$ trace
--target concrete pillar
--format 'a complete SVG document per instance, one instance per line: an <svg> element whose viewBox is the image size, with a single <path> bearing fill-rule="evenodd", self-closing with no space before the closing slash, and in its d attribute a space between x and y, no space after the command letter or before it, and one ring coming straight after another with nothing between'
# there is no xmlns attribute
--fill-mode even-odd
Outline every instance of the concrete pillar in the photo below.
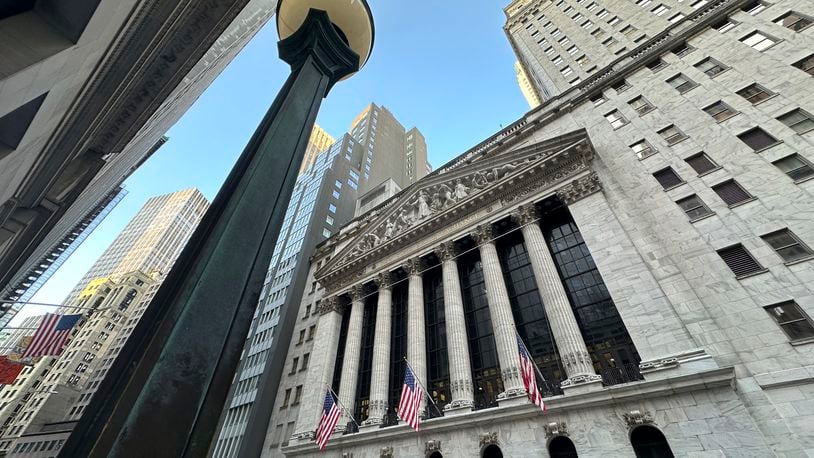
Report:
<svg viewBox="0 0 814 458"><path fill-rule="evenodd" d="M426 387L427 381L426 341L425 337L426 333L422 273L425 266L420 258L412 258L403 267L408 275L408 328L407 337L408 341L407 358L419 381ZM423 414L426 403L426 396L421 401L419 412Z"/></svg>
<svg viewBox="0 0 814 458"><path fill-rule="evenodd" d="M453 242L446 242L441 244L436 251L442 262L447 349L450 368L450 376L451 402L445 406L445 411L450 412L470 410L473 405L473 385L463 303L456 258L457 252Z"/></svg>
<svg viewBox="0 0 814 458"><path fill-rule="evenodd" d="M520 372L516 330L510 302L494 240L493 228L489 223L478 227L472 235L478 243L483 271L487 298L504 388L504 392L498 395L498 401L506 400L526 395Z"/></svg>
<svg viewBox="0 0 814 458"><path fill-rule="evenodd" d="M357 285L351 288L350 293L352 299L349 324L347 333L340 386L338 395L341 405L347 410L336 427L342 430L350 420L355 408L358 375L360 360L364 306L364 293L362 285Z"/></svg>
<svg viewBox="0 0 814 458"><path fill-rule="evenodd" d="M539 216L536 208L532 205L523 205L511 216L521 227L534 274L550 327L568 379L562 382L562 387L567 388L588 383L601 384L601 376L596 374L592 361L552 255L538 222Z"/></svg>
<svg viewBox="0 0 814 458"><path fill-rule="evenodd" d="M374 280L379 290L377 307L371 376L369 413L368 418L361 424L365 426L377 426L382 424L388 408L389 382L392 324L392 279L390 273L382 273Z"/></svg>

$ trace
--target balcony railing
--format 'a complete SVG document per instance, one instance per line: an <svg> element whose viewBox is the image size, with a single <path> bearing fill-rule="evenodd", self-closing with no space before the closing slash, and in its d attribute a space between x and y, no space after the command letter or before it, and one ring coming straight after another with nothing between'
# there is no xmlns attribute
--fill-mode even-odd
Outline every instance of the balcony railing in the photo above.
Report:
<svg viewBox="0 0 814 458"><path fill-rule="evenodd" d="M640 372L638 364L626 364L616 367L603 370L600 372L605 386L610 386L627 383L644 380L644 378Z"/></svg>

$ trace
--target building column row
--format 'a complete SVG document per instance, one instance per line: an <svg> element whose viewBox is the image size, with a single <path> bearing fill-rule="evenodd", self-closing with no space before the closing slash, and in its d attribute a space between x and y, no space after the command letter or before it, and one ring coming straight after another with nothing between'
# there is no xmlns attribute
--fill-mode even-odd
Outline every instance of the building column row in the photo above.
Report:
<svg viewBox="0 0 814 458"><path fill-rule="evenodd" d="M365 426L381 425L387 412L389 393L389 380L392 326L392 279L390 273L382 273L375 280L378 290L378 300L375 326L369 402L369 416L361 425Z"/></svg>

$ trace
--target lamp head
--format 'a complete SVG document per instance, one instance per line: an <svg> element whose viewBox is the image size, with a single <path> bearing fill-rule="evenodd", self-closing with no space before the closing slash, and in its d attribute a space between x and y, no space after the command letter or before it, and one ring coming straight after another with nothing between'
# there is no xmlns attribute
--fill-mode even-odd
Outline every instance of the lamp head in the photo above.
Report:
<svg viewBox="0 0 814 458"><path fill-rule="evenodd" d="M311 9L323 10L327 13L334 26L346 43L360 58L359 65L360 69L365 65L372 51L375 32L371 10L366 0L280 0L276 11L278 32L280 40L286 39L297 31L304 22Z"/></svg>

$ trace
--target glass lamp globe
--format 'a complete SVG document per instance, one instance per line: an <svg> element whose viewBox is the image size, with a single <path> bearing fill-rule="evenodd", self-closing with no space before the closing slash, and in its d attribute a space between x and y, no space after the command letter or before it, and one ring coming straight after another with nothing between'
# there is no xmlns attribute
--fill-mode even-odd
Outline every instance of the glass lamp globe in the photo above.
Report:
<svg viewBox="0 0 814 458"><path fill-rule="evenodd" d="M277 26L280 40L287 38L296 32L304 22L310 10L314 9L326 11L331 21L350 48L360 57L359 68L361 69L366 63L372 51L375 32L371 10L366 0L280 0L277 9Z"/></svg>

